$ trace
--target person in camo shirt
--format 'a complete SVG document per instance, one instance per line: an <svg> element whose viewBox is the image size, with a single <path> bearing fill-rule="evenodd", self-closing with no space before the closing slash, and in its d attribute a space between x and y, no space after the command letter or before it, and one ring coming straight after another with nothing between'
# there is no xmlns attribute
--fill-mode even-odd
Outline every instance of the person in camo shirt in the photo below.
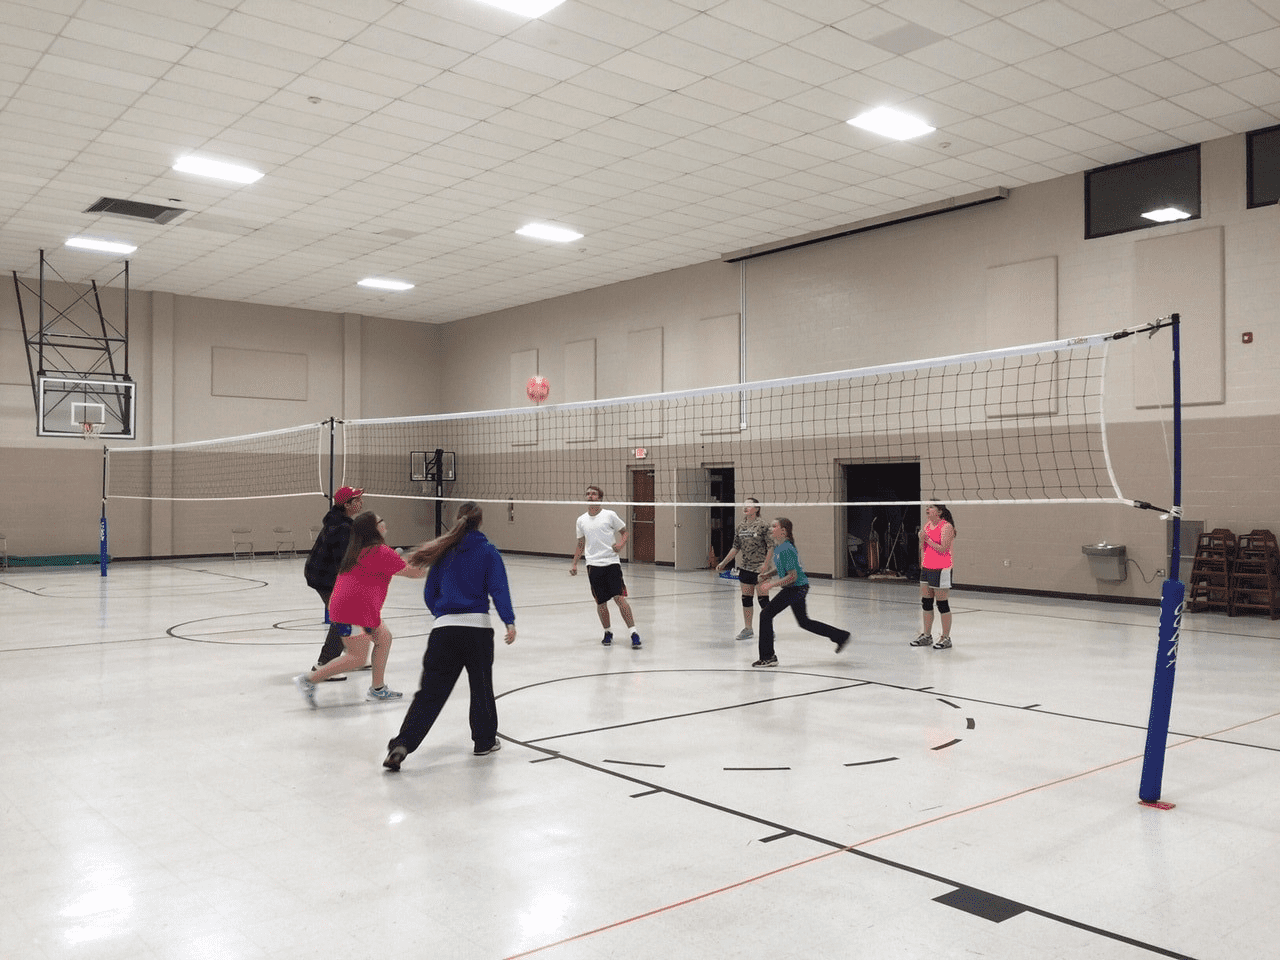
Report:
<svg viewBox="0 0 1280 960"><path fill-rule="evenodd" d="M760 517L758 500L749 496L743 510L743 520L736 530L731 550L715 569L722 572L736 557L742 596L742 611L744 627L735 638L739 640L753 639L753 594L758 598L759 606L764 609L769 599L768 593L759 582L759 574L768 568L767 562L772 544L769 532L769 524Z"/></svg>

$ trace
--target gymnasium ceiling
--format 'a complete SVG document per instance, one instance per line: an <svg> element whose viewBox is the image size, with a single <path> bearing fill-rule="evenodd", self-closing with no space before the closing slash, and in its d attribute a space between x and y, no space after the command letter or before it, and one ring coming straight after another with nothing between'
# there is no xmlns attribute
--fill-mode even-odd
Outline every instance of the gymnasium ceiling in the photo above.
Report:
<svg viewBox="0 0 1280 960"><path fill-rule="evenodd" d="M0 267L35 277L40 251L70 281L119 272L119 259L63 248L65 239L82 234L137 244L128 260L134 289L427 322L446 322L718 258L723 254L999 186L1010 188L1280 122L1280 0L571 0L534 21L464 0L0 0ZM903 143L863 132L844 121L881 104L899 106L937 126L934 133ZM172 163L189 153L250 165L266 175L251 186L237 186L173 172ZM167 225L82 212L104 195L189 210ZM586 236L566 246L526 239L513 232L530 220L569 226ZM404 294L369 291L355 284L370 275L414 282Z"/></svg>

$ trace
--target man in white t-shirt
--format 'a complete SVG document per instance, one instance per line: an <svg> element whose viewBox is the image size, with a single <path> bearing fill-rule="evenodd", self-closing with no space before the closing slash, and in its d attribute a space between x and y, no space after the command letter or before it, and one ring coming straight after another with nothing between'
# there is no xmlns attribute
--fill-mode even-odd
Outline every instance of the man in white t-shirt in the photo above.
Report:
<svg viewBox="0 0 1280 960"><path fill-rule="evenodd" d="M578 561L585 554L590 586L597 605L597 611L604 633L602 644L609 647L613 640L608 604L611 599L616 603L626 625L631 631L631 644L633 649L641 648L641 638L634 628L634 618L626 596L619 555L626 545L629 533L623 521L615 512L602 508L603 493L600 487L593 485L587 488L588 509L576 521L577 543L570 570L571 576L576 576Z"/></svg>

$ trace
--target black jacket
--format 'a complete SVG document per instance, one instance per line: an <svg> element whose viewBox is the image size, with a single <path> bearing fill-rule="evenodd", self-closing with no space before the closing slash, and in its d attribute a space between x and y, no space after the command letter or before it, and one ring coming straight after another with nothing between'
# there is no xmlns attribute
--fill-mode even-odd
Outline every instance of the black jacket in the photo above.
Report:
<svg viewBox="0 0 1280 960"><path fill-rule="evenodd" d="M336 581L339 566L349 543L353 522L342 507L335 505L324 516L322 528L310 552L304 568L304 575L308 586L318 590L332 590Z"/></svg>

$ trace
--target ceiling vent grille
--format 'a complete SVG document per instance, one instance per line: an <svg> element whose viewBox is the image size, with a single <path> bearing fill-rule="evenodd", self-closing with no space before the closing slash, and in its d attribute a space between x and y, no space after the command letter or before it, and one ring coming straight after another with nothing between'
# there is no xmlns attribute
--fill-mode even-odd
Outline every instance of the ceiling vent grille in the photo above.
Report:
<svg viewBox="0 0 1280 960"><path fill-rule="evenodd" d="M144 220L162 225L169 223L187 211L183 208L178 208L108 197L102 197L83 212L88 213L98 213Z"/></svg>

